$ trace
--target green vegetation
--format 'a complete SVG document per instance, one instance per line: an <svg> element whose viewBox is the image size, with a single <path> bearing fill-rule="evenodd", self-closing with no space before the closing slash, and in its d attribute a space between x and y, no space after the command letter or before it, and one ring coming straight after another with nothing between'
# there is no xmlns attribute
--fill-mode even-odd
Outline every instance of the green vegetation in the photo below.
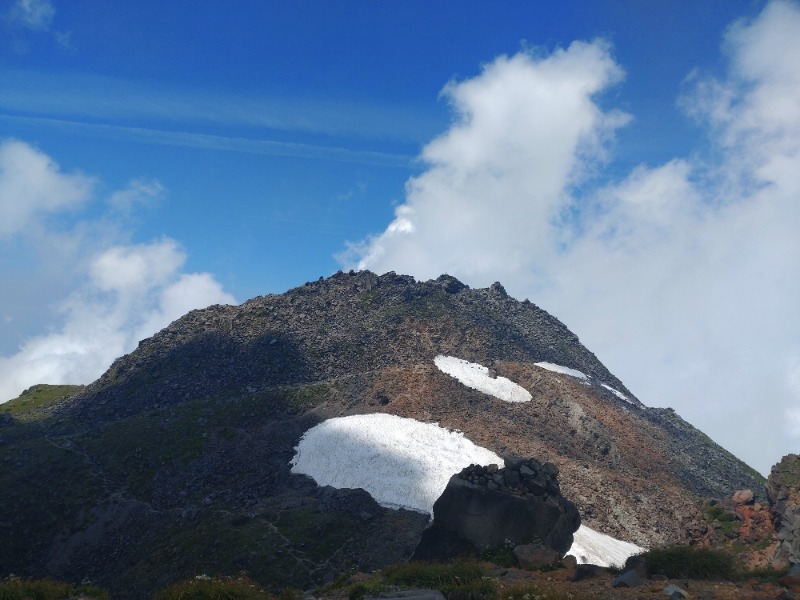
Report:
<svg viewBox="0 0 800 600"><path fill-rule="evenodd" d="M481 554L480 558L485 561L491 562L499 566L508 568L511 567L520 567L519 562L514 552L514 544L507 539L504 543L494 548L487 549Z"/></svg>
<svg viewBox="0 0 800 600"><path fill-rule="evenodd" d="M768 583L777 584L780 578L788 574L791 567L787 566L781 569L776 569L772 567L766 567L750 570L743 571L739 574L739 578L743 580L749 580L753 579L760 583Z"/></svg>
<svg viewBox="0 0 800 600"><path fill-rule="evenodd" d="M88 599L108 600L109 596L105 591L89 585L74 586L66 583L50 580L25 580L11 576L8 580L0 581L0 600L67 600L78 597Z"/></svg>
<svg viewBox="0 0 800 600"><path fill-rule="evenodd" d="M643 554L648 573L652 575L657 574L672 578L733 580L737 574L733 557L726 552L709 548L701 548L690 546L670 546L662 548L653 549Z"/></svg>
<svg viewBox="0 0 800 600"><path fill-rule="evenodd" d="M58 385L38 384L27 389L18 397L0 405L0 413L9 413L17 419L24 421L29 421L41 418L43 411L59 401L73 395L83 389L83 385Z"/></svg>
<svg viewBox="0 0 800 600"><path fill-rule="evenodd" d="M192 578L171 585L165 590L155 593L154 600L276 600L274 596L265 591L257 584L243 574L233 578L213 578L203 575ZM285 597L281 594L281 600L292 600L300 595L290 594Z"/></svg>
<svg viewBox="0 0 800 600"><path fill-rule="evenodd" d="M719 504L706 504L704 507L705 514L709 521L716 523L720 532L727 538L735 538L738 527L735 514L727 510Z"/></svg>
<svg viewBox="0 0 800 600"><path fill-rule="evenodd" d="M494 582L489 578L487 570L475 560L456 560L448 563L411 562L398 564L388 567L383 571L384 578L389 583L401 586L431 588L440 590L448 600L488 600L496 598L497 592Z"/></svg>
<svg viewBox="0 0 800 600"><path fill-rule="evenodd" d="M499 596L499 600L579 600L584 597L569 591L564 593L547 590L541 590L537 587L533 586L518 586L503 590Z"/></svg>

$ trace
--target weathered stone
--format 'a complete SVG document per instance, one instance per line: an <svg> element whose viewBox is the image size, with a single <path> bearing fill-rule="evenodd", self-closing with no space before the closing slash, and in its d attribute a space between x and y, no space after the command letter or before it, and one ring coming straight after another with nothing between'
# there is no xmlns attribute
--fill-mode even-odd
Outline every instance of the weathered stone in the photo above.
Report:
<svg viewBox="0 0 800 600"><path fill-rule="evenodd" d="M612 588L625 587L629 588L641 586L644 581L635 570L630 570L618 575L612 582Z"/></svg>
<svg viewBox="0 0 800 600"><path fill-rule="evenodd" d="M641 579L646 579L648 576L646 561L644 557L640 555L635 555L628 558L625 563L623 570L623 572L635 571Z"/></svg>
<svg viewBox="0 0 800 600"><path fill-rule="evenodd" d="M754 500L754 495L752 490L747 489L745 490L739 490L735 492L732 498L734 504L739 505L753 504Z"/></svg>
<svg viewBox="0 0 800 600"><path fill-rule="evenodd" d="M689 598L688 593L684 590L676 585L670 583L663 591L663 595L664 595L670 598L670 600L680 600L684 598Z"/></svg>
<svg viewBox="0 0 800 600"><path fill-rule="evenodd" d="M800 591L800 565L792 565L792 567L787 574L779 579L779 582L786 587L794 591Z"/></svg>
<svg viewBox="0 0 800 600"><path fill-rule="evenodd" d="M561 560L561 553L541 544L523 544L515 547L513 552L518 561L521 569L532 570L540 568L544 566L556 566Z"/></svg>
<svg viewBox="0 0 800 600"><path fill-rule="evenodd" d="M543 544L562 556L572 544L574 532L580 526L580 518L576 506L558 494L549 494L539 497L528 495L516 495L506 491L493 489L496 485L492 479L486 484L476 484L462 477L469 468L451 478L445 490L433 506L433 524L425 530L412 558L423 560L444 560L461 555L476 555L485 550L510 542L517 546L535 542ZM529 468L535 477L543 475ZM505 469L498 472L502 480Z"/></svg>
<svg viewBox="0 0 800 600"><path fill-rule="evenodd" d="M574 573L571 580L575 582L596 577L601 577L607 575L608 571L606 568L591 564L577 564L575 568Z"/></svg>

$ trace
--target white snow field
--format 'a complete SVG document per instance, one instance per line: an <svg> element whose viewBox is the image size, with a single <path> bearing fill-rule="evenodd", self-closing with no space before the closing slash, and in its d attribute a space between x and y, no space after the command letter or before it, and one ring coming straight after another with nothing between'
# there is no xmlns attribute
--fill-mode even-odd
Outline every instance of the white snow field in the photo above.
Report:
<svg viewBox="0 0 800 600"><path fill-rule="evenodd" d="M530 393L519 385L504 377L493 378L489 376L489 369L484 366L451 356L437 355L434 360L435 365L443 372L453 377L466 386L510 403L529 402L532 397Z"/></svg>
<svg viewBox="0 0 800 600"><path fill-rule="evenodd" d="M562 374L568 375L580 379L586 380L589 378L582 372L568 367L548 362L536 362L535 365L541 368Z"/></svg>
<svg viewBox="0 0 800 600"><path fill-rule="evenodd" d="M379 413L332 418L306 431L295 450L291 472L311 476L319 486L329 485L338 488L363 488L381 505L392 508L405 508L432 515L434 502L443 492L451 476L471 464L504 466L504 460L491 451L475 445L459 432L450 431L435 424L422 423L414 419Z"/></svg>
<svg viewBox="0 0 800 600"><path fill-rule="evenodd" d="M634 403L624 394L608 385L604 383L600 385L611 392L616 396L622 400L632 404Z"/></svg>
<svg viewBox="0 0 800 600"><path fill-rule="evenodd" d="M459 432L450 431L435 424L422 423L414 419L380 413L332 418L306 431L295 450L291 472L311 476L319 486L328 485L337 488L363 488L381 505L390 508L405 508L432 515L434 502L443 492L451 476L471 464L504 466L504 461L492 451L473 444ZM618 540L583 525L574 533L574 542L567 554L572 554L580 564L591 563L600 566L621 566L629 556L644 551L639 546Z"/></svg>
<svg viewBox="0 0 800 600"><path fill-rule="evenodd" d="M574 535L574 541L568 553L576 557L578 564L592 564L603 567L622 567L629 556L644 552L644 548L631 543L622 541L602 533L596 531L585 525L581 525Z"/></svg>

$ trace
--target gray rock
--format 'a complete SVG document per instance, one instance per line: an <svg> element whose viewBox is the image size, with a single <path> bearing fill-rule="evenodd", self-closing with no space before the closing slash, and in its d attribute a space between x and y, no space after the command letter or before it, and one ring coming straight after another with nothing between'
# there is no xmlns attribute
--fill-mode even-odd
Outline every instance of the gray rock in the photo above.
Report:
<svg viewBox="0 0 800 600"><path fill-rule="evenodd" d="M632 588L642 585L643 581L639 575L634 569L623 573L615 578L612 583L613 588L623 587Z"/></svg>
<svg viewBox="0 0 800 600"><path fill-rule="evenodd" d="M676 585L670 583L663 591L663 595L668 596L672 600L679 600L689 597L688 593L684 590Z"/></svg>
<svg viewBox="0 0 800 600"><path fill-rule="evenodd" d="M546 546L538 544L526 544L515 547L513 552L519 563L521 569L534 570L546 566L556 566L561 560L561 554L558 552Z"/></svg>
<svg viewBox="0 0 800 600"><path fill-rule="evenodd" d="M580 517L576 507L559 493L555 478L544 473L535 460L501 469L496 473L503 482L506 469L516 470L520 476L527 470L534 477L541 478L547 487L540 495L510 493L509 489L500 490L492 478L486 484L473 482L475 476L484 481L487 469L476 465L470 466L451 478L445 490L433 506L434 522L425 530L412 558L419 560L447 560L456 556L477 555L486 549L498 547L509 542L517 546L534 543L546 546L561 556L572 546L573 534L580 526Z"/></svg>

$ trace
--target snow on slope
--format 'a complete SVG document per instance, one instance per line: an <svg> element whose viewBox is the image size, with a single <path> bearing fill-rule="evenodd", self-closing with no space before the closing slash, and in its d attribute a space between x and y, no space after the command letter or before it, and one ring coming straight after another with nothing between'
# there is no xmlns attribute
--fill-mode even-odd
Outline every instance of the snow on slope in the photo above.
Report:
<svg viewBox="0 0 800 600"><path fill-rule="evenodd" d="M615 389L608 385L603 383L601 386L606 389L610 391L616 396L622 400L627 401L625 402L633 403L629 400L627 396Z"/></svg>
<svg viewBox="0 0 800 600"><path fill-rule="evenodd" d="M468 387L493 396L501 400L512 403L521 402L527 402L531 400L531 394L519 385L504 377L490 378L488 368L476 363L472 363L465 360L450 356L439 355L434 358L435 365L443 372L455 378L460 382Z"/></svg>
<svg viewBox="0 0 800 600"><path fill-rule="evenodd" d="M311 476L318 485L328 485L338 488L363 488L381 505L390 508L407 508L432 515L434 503L444 490L451 476L470 464L496 464L503 467L504 461L494 453L471 442L460 433L447 430L435 424L427 424L408 418L379 413L335 418L320 423L306 432L295 449L291 472ZM574 542L567 554L572 554L580 564L590 563L602 566L621 566L629 556L644 551L639 546L619 540L582 525L574 535Z"/></svg>
<svg viewBox="0 0 800 600"><path fill-rule="evenodd" d="M435 424L429 424L388 414L368 414L329 419L308 430L303 436L295 450L291 472L310 476L321 486L328 485L338 488L363 488L381 505L392 508L404 508L432 514L434 503L444 490L451 476L471 464L504 466L504 460L488 449L475 445L459 432L450 431Z"/></svg>
<svg viewBox="0 0 800 600"><path fill-rule="evenodd" d="M574 541L568 553L576 557L578 564L588 563L604 567L622 567L629 556L642 553L645 549L631 543L622 541L594 530L582 524L574 534Z"/></svg>
<svg viewBox="0 0 800 600"><path fill-rule="evenodd" d="M583 372L560 365L548 362L536 362L535 365L541 368L585 380L589 378Z"/></svg>

